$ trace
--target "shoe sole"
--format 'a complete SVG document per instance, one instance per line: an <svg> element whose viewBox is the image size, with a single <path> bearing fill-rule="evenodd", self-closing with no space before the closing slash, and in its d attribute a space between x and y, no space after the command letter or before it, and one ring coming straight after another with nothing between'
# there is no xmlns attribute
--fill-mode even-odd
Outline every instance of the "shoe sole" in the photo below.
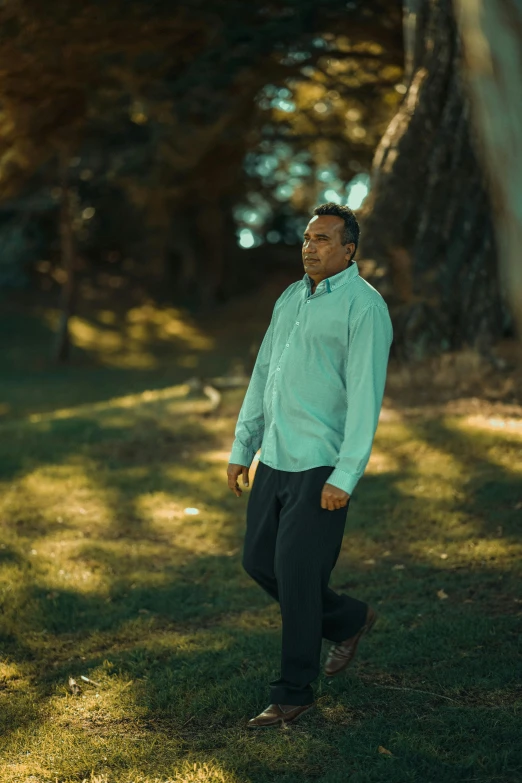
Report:
<svg viewBox="0 0 522 783"><path fill-rule="evenodd" d="M271 728L281 726L284 724L292 724L296 721L303 715L308 714L314 705L309 708L299 713L296 717L289 720L285 720L284 718L280 718L276 721L272 723L264 724L247 724L246 728L252 729L267 728Z"/></svg>
<svg viewBox="0 0 522 783"><path fill-rule="evenodd" d="M374 625L379 615L374 614L373 618L367 623L363 627L359 633L358 639L355 645L355 649L353 654L349 661L341 668L331 674L324 673L329 678L335 677L345 671L350 665L353 661L357 652L359 643L364 635L370 632Z"/></svg>

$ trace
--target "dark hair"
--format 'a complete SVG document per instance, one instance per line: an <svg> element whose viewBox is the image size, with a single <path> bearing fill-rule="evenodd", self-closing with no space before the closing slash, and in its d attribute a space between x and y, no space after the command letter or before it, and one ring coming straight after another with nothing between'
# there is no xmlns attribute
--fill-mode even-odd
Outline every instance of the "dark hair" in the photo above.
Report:
<svg viewBox="0 0 522 783"><path fill-rule="evenodd" d="M356 246L351 258L353 258L357 249L360 233L360 228L354 213L349 207L337 204L333 202L329 202L318 206L313 211L313 215L329 215L341 218L344 222L344 229L341 241L342 246L353 242Z"/></svg>

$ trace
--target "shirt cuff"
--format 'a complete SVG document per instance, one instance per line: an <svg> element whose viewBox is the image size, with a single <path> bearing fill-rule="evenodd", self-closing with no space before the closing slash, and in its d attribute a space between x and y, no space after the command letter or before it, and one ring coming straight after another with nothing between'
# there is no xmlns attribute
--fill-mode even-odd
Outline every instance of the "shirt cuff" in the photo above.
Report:
<svg viewBox="0 0 522 783"><path fill-rule="evenodd" d="M253 450L252 448L247 448L239 444L233 444L232 450L229 459L229 464L237 464L250 467L257 450Z"/></svg>
<svg viewBox="0 0 522 783"><path fill-rule="evenodd" d="M341 489L351 495L359 479L359 477L354 474L348 473L342 470L335 468L326 481L326 483L329 483Z"/></svg>

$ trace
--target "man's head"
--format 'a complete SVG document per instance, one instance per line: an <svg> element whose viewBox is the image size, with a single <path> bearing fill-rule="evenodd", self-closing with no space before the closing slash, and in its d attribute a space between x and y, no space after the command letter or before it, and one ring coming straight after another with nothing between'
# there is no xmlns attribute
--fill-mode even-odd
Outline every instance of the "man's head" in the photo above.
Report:
<svg viewBox="0 0 522 783"><path fill-rule="evenodd" d="M359 227L356 217L350 208L333 203L327 203L314 208L313 215L305 230L302 250L303 264L306 272L316 285L323 279L336 274L349 266L355 254L359 239Z"/></svg>

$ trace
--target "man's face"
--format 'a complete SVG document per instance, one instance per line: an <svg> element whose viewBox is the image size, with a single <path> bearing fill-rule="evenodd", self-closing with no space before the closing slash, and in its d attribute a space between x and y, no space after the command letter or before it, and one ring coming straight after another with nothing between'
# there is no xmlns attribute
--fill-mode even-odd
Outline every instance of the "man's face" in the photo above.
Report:
<svg viewBox="0 0 522 783"><path fill-rule="evenodd" d="M309 222L304 233L304 239L302 249L303 266L306 272L316 285L322 280L335 274L346 268L355 249L355 243L341 244L344 230L344 222L340 217L328 215L319 215L312 218Z"/></svg>

